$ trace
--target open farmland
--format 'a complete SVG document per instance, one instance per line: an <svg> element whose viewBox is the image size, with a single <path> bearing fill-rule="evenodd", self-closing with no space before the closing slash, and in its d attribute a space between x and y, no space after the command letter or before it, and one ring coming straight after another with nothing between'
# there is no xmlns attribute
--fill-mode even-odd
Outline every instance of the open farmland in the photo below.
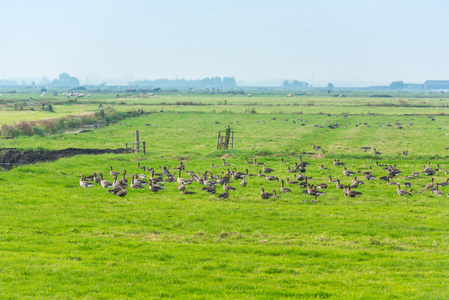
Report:
<svg viewBox="0 0 449 300"><path fill-rule="evenodd" d="M62 134L23 136L0 140L0 148L55 150L70 148L122 148L134 139L134 130L140 130L140 140L146 142L147 154L112 154L76 156L55 161L21 166L0 173L0 257L0 284L4 298L113 298L136 299L172 297L177 298L419 298L448 299L449 240L448 236L449 186L441 185L442 197L423 187L434 179L435 184L447 181L449 117L446 113L449 100L445 95L406 95L390 98L370 98L368 94L337 98L321 95L295 96L291 98L276 94L233 97L226 95L164 95L152 97L97 95L71 103L59 96L45 99L54 106L55 113L37 111L13 111L14 104L30 96L17 94L1 104L0 124L13 124L27 116L28 121L98 112L100 104L123 112L140 109L150 113L114 122L82 134ZM143 173L136 163L159 170L159 166L170 166L170 173L182 162L186 165L181 177L190 178L187 171L203 174L206 170L221 177L228 169L257 174L264 166L245 163L245 158L265 163L279 179L293 179L302 172L290 173L286 171L301 160L311 163L304 173L312 185L329 184L317 203L297 185L288 185L291 193L281 193L279 181L270 181L258 176L247 176L247 187L240 187L240 181L232 179L230 185L236 188L225 201L216 198L224 189L218 185L216 195L208 195L196 181L186 187L194 195L181 195L176 182L163 184L166 189L153 194L147 187L140 190L129 189L123 199L110 194L98 184L88 190L79 186L80 174L89 175L99 171L112 182L109 170ZM365 182L353 190L363 193L352 199L327 180L329 175L345 184L351 184L355 175ZM216 150L217 132L225 129L228 124L234 132L234 150ZM399 184L413 196L398 196L397 187L378 179L389 172L375 163L395 166L402 172L390 180ZM421 172L429 162L435 175L412 177L412 171ZM279 198L261 199L261 188L268 192L276 190ZM374 180L365 179L363 171L373 172ZM343 175L343 166L356 173L350 176ZM336 158L346 165L334 166ZM412 183L410 188L404 188L405 181Z"/></svg>

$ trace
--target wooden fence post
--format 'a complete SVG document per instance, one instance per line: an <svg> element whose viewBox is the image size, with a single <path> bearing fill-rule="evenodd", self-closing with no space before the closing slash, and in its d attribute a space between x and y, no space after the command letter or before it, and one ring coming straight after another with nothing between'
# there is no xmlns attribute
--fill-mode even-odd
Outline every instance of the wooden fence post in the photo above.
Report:
<svg viewBox="0 0 449 300"><path fill-rule="evenodd" d="M137 130L135 131L135 135L136 151L138 152L140 151L139 146L139 131Z"/></svg>

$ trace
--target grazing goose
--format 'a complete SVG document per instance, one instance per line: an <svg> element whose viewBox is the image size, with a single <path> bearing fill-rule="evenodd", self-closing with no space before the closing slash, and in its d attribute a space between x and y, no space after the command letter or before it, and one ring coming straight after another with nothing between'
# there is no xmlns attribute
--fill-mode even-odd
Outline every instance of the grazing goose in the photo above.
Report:
<svg viewBox="0 0 449 300"><path fill-rule="evenodd" d="M288 188L284 186L284 181L282 178L281 183L280 191L286 193L288 193L292 191Z"/></svg>
<svg viewBox="0 0 449 300"><path fill-rule="evenodd" d="M264 188L261 188L262 192L260 194L261 198L266 199L270 198L274 195L270 193L264 191Z"/></svg>
<svg viewBox="0 0 449 300"><path fill-rule="evenodd" d="M110 181L106 180L103 179L103 175L101 172L97 174L100 175L101 180L100 183L104 188L112 188L113 186L113 185Z"/></svg>
<svg viewBox="0 0 449 300"><path fill-rule="evenodd" d="M398 184L397 190L397 194L401 196L408 195L412 196L413 195L409 192L405 190L403 190L400 188L400 184Z"/></svg>
<svg viewBox="0 0 449 300"><path fill-rule="evenodd" d="M86 180L83 174L81 174L81 178L79 182L80 186L84 188L89 188L94 186L94 183L92 183Z"/></svg>
<svg viewBox="0 0 449 300"><path fill-rule="evenodd" d="M275 176L271 175L270 176L266 176L266 179L269 181L279 181L279 178Z"/></svg>
<svg viewBox="0 0 449 300"><path fill-rule="evenodd" d="M299 174L296 178L296 180L301 181L306 180L308 177L307 176L303 174Z"/></svg>
<svg viewBox="0 0 449 300"><path fill-rule="evenodd" d="M226 191L220 194L217 198L220 199L227 199L230 195L228 188Z"/></svg>
<svg viewBox="0 0 449 300"><path fill-rule="evenodd" d="M382 176L378 178L380 179L379 180L385 181L389 180L390 177L388 176Z"/></svg>
<svg viewBox="0 0 449 300"><path fill-rule="evenodd" d="M413 185L409 182L405 182L404 184L405 185L403 186L408 188L412 186Z"/></svg>
<svg viewBox="0 0 449 300"><path fill-rule="evenodd" d="M412 172L411 176L412 175L414 177L418 177L420 173L418 172Z"/></svg>
<svg viewBox="0 0 449 300"><path fill-rule="evenodd" d="M348 176L352 176L356 174L357 173L347 170L346 166L345 168L344 166L343 173L344 175L350 177Z"/></svg>

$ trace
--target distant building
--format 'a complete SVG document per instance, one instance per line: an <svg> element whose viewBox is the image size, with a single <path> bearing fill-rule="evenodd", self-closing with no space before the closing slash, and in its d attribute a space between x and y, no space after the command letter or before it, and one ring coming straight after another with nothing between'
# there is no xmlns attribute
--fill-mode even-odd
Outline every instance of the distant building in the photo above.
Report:
<svg viewBox="0 0 449 300"><path fill-rule="evenodd" d="M425 90L426 89L449 89L449 80L428 80L426 81L425 81L423 86Z"/></svg>

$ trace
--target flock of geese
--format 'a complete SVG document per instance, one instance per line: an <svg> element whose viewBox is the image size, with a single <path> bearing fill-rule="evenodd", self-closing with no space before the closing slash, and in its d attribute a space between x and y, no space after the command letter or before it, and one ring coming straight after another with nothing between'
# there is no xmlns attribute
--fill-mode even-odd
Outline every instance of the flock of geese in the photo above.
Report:
<svg viewBox="0 0 449 300"><path fill-rule="evenodd" d="M226 199L230 196L230 192L238 189L230 184L238 181L241 188L245 188L250 180L260 185L260 181L248 179L252 177L260 177L279 185L279 193L291 193L295 186L302 188L301 193L312 196L311 200L301 200L305 202L318 202L317 198L325 194L330 185L335 185L336 190L341 190L344 196L351 197L359 197L363 193L355 190L369 181L378 180L384 181L386 185L396 186L396 191L399 196L412 196L412 190L401 189L401 183L395 181L402 172L395 165L380 164L376 161L374 166L370 166L368 170L351 171L345 164L338 159L333 160L333 168L340 168L344 179L333 178L328 174L328 182L312 183L313 178L306 175L306 169L310 164L299 157L299 161L289 166L282 158L280 163L286 166L284 171L277 172L272 168L268 167L266 163L260 162L255 158L251 160L245 159L244 164L259 169L255 174L250 174L247 166L244 171L238 171L234 165L228 164L224 158L220 165L211 164L212 171L197 172L185 170L185 165L182 161L176 168L164 167L159 166L158 172L155 168L148 168L137 163L137 168L135 174L128 174L126 170L120 172L114 171L112 166L109 171L112 180L104 179L103 173L94 173L88 177L81 174L80 187L89 188L99 184L111 194L121 197L125 197L130 189L142 189L147 188L154 193L165 190L164 184L177 183L179 192L183 195L194 195L195 191L187 190L187 186L199 184L203 191L213 195L217 194L217 189L220 185L224 191L218 194L217 199ZM422 175L429 176L431 181L414 192L422 192L429 191L438 196L445 195L439 188L449 185L449 177L446 181L439 183L435 182L435 176L440 170L439 164L433 169L430 162L419 172L413 172L402 177L404 188L412 187L411 181ZM276 198L280 197L275 188L272 192L265 191L265 187L260 187L262 199ZM330 170L321 163L320 170ZM372 173L380 174L379 172L385 173L383 176L376 176ZM281 173L285 173L285 178L279 178ZM183 173L188 174L188 178L183 178ZM219 168L226 170L221 172L217 170ZM315 150L320 146L313 145ZM449 174L447 168L444 174ZM346 180L347 184L341 182Z"/></svg>

